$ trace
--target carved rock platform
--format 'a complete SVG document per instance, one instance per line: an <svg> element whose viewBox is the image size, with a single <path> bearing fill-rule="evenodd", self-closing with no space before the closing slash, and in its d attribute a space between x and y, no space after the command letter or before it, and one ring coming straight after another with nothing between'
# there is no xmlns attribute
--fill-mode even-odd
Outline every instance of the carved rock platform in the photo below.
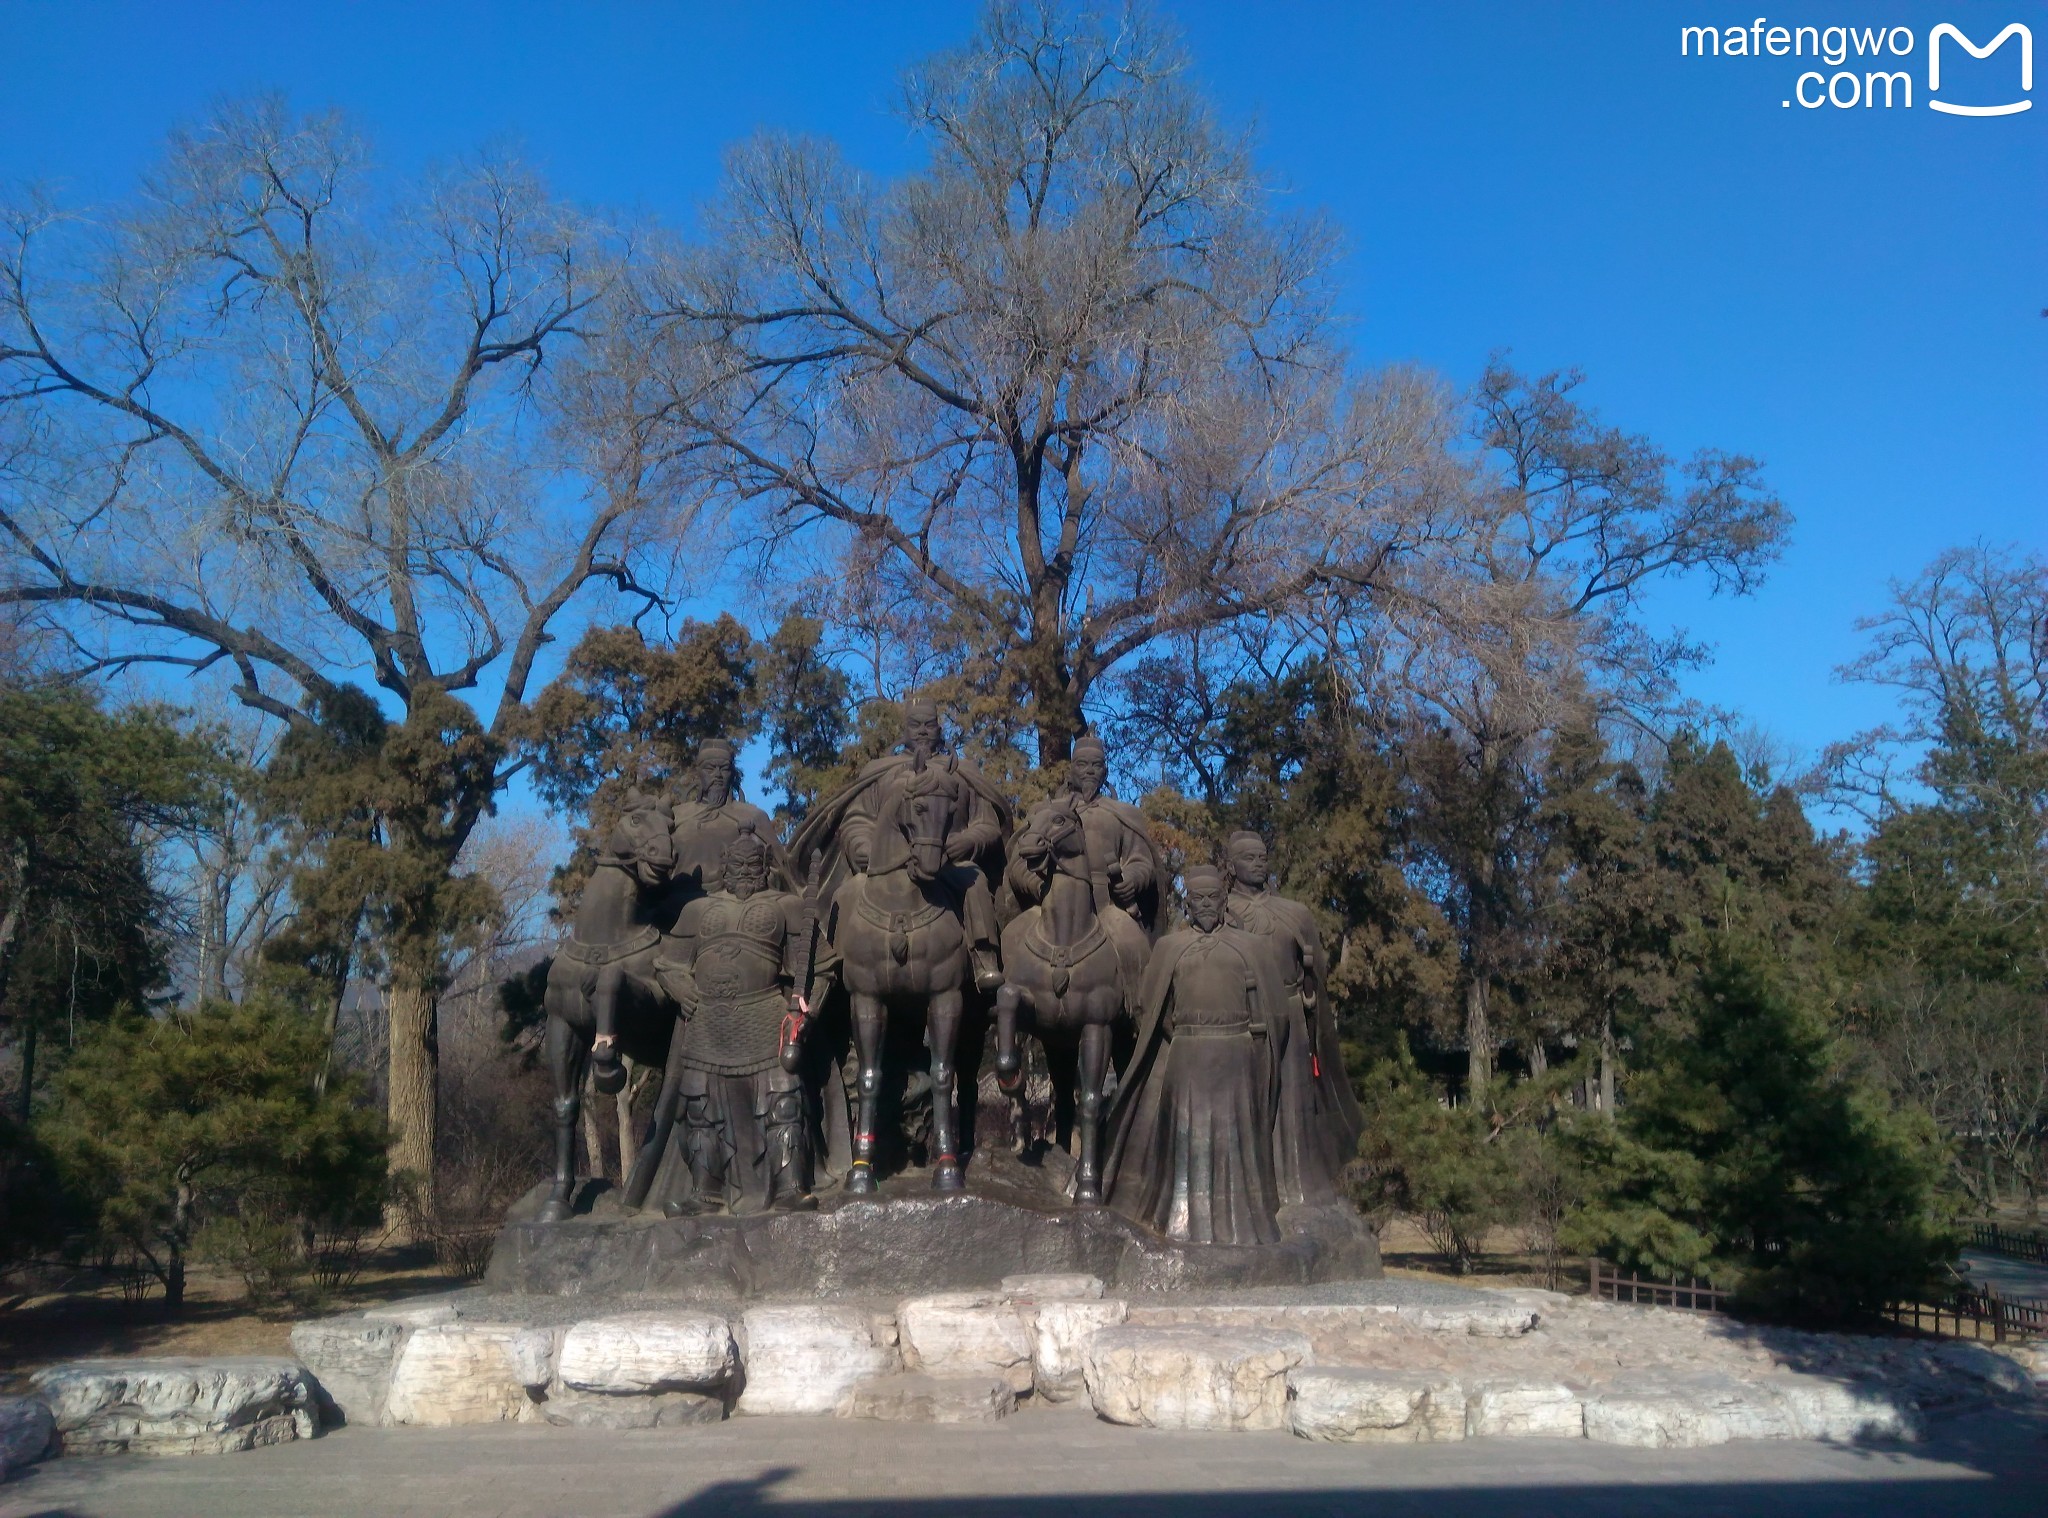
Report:
<svg viewBox="0 0 2048 1518"><path fill-rule="evenodd" d="M644 1295L721 1304L766 1299L840 1300L994 1288L1018 1273L1089 1275L1123 1292L1199 1291L1378 1279L1381 1271L1376 1235L1350 1207L1282 1208L1280 1244L1254 1247L1179 1244L1159 1238L1107 1209L1062 1206L1034 1172L1018 1164L1015 1176L982 1166L965 1193L935 1195L914 1175L894 1178L874 1197L827 1196L815 1212L677 1218L624 1212L612 1191L588 1187L573 1218L561 1223L536 1222L540 1188L512 1210L496 1243L485 1282L495 1292L570 1295Z"/></svg>

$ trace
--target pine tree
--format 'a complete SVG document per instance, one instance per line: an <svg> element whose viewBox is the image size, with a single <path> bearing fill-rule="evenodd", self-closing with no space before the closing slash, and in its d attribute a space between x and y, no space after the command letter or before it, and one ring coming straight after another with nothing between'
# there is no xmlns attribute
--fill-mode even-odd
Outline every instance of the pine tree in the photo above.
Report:
<svg viewBox="0 0 2048 1518"><path fill-rule="evenodd" d="M1849 1076L1822 1017L1764 943L1717 934L1696 985L1683 996L1682 1014L1652 1034L1615 1122L1581 1121L1570 1131L1593 1192L1565 1229L1568 1247L1609 1257L1657 1278L1700 1274L1737 1291L1741 1306L1765 1316L1816 1324L1867 1323L1888 1303L1929 1286L1956 1246L1944 1228L1940 1151L1929 1122Z"/></svg>

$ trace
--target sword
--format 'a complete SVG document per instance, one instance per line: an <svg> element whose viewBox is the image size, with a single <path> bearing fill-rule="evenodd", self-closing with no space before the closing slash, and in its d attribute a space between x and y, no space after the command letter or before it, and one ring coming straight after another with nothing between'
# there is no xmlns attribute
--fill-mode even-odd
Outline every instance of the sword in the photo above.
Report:
<svg viewBox="0 0 2048 1518"><path fill-rule="evenodd" d="M823 851L815 848L810 855L808 875L801 897L800 949L797 965L792 977L791 1007L782 1020L779 1044L779 1060L786 1072L795 1073L800 1057L800 1042L812 1011L809 999L816 955L817 940L820 927L820 903Z"/></svg>

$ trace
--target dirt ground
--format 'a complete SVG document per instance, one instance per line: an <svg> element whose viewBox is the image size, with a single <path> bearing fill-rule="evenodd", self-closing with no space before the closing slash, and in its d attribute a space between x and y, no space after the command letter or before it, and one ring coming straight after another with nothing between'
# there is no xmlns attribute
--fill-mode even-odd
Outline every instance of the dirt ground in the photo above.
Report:
<svg viewBox="0 0 2048 1518"><path fill-rule="evenodd" d="M89 1286L38 1294L0 1293L0 1393L24 1392L29 1375L45 1365L79 1358L132 1355L290 1355L289 1332L293 1323L309 1316L366 1307L464 1284L439 1270L423 1250L400 1246L376 1254L354 1284L316 1305L277 1304L261 1307L249 1303L240 1277L195 1266L189 1278L183 1310L172 1314L155 1288L142 1301L126 1301L117 1285Z"/></svg>

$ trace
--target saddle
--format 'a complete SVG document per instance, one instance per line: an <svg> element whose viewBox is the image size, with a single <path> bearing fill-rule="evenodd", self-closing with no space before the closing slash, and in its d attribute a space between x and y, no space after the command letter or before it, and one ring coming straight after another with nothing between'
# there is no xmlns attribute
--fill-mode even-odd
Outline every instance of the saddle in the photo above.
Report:
<svg viewBox="0 0 2048 1518"><path fill-rule="evenodd" d="M560 944L557 952L560 957L594 968L635 956L657 945L662 937L660 930L651 924L646 924L624 939L612 944L590 944L571 936Z"/></svg>

